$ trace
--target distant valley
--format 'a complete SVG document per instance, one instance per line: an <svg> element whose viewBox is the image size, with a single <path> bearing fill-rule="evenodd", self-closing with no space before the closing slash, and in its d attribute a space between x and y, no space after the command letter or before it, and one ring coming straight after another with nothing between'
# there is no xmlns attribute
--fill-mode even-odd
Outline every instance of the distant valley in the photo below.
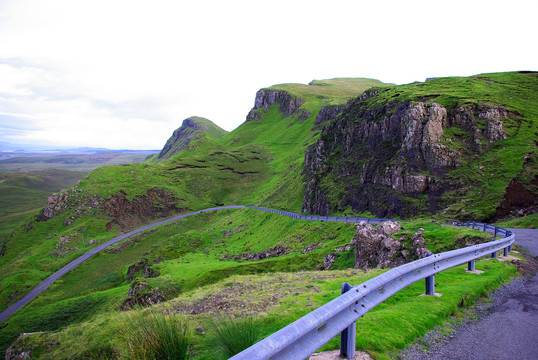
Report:
<svg viewBox="0 0 538 360"><path fill-rule="evenodd" d="M116 151L105 149L95 149L88 148L84 149L63 150L40 152L22 152L18 151L0 152L0 173L7 172L28 171L50 169L62 169L83 172L88 172L96 168L106 165L116 165L125 163L140 162L144 161L146 157L157 152L152 150L124 150Z"/></svg>

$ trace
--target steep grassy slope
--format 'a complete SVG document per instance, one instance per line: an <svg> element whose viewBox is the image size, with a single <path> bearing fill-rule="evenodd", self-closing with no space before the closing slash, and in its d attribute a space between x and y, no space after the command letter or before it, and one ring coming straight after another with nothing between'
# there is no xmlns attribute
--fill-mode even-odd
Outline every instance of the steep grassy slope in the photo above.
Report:
<svg viewBox="0 0 538 360"><path fill-rule="evenodd" d="M0 173L0 250L5 242L7 236L29 216L35 215L46 204L46 200L51 193L73 185L86 175L83 173L64 170L50 169L52 170L46 170L26 172L4 173Z"/></svg>
<svg viewBox="0 0 538 360"><path fill-rule="evenodd" d="M240 127L221 139L220 143L230 147L235 147L251 143L259 144L269 150L271 157L269 164L271 171L271 179L259 187L256 192L245 198L245 202L259 204L270 207L295 211L300 208L304 190L301 176L305 150L317 139L320 130L318 116L322 108L343 105L351 98L357 96L372 86L389 86L376 80L368 79L349 79L314 80L311 85L297 84L280 84L259 91L256 98L256 103L266 103L265 97L275 92L288 94L293 98L304 100L298 108L283 107L281 103L277 102L265 108L255 106L251 113L255 112L260 115L259 119L246 121ZM287 117L283 114L290 113Z"/></svg>

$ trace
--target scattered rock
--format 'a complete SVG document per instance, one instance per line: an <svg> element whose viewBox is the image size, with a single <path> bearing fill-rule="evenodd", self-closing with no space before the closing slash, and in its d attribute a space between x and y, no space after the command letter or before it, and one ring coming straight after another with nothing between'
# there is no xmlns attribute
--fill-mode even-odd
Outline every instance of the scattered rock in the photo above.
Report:
<svg viewBox="0 0 538 360"><path fill-rule="evenodd" d="M301 250L302 251L300 252L304 254L309 253L318 248L319 244L320 245L322 244L318 242L313 242L315 243L308 244L305 248Z"/></svg>
<svg viewBox="0 0 538 360"><path fill-rule="evenodd" d="M17 299L22 293L20 290L15 290L9 295L8 299L8 303L10 303Z"/></svg>
<svg viewBox="0 0 538 360"><path fill-rule="evenodd" d="M323 265L320 270L328 270L331 268L332 264L335 260L336 259L336 255L333 253L331 253L324 257L323 261Z"/></svg>
<svg viewBox="0 0 538 360"><path fill-rule="evenodd" d="M72 240L76 240L76 238L73 238L68 235L64 236L60 236L56 245L55 246L55 250L49 253L49 255L59 257L63 256L74 251L78 250L78 246L70 245L71 241Z"/></svg>
<svg viewBox="0 0 538 360"><path fill-rule="evenodd" d="M146 307L147 306L151 306L157 304L161 302L166 301L166 296L165 291L162 291L157 288L151 288L146 280L141 279L137 279L131 286L128 293L129 298L125 300L118 310L125 311L130 309L134 306L138 305Z"/></svg>
<svg viewBox="0 0 538 360"><path fill-rule="evenodd" d="M128 281L132 281L139 275L145 278L151 278L159 276L159 273L151 267L151 265L147 258L143 258L142 260L130 266L127 271L127 277Z"/></svg>
<svg viewBox="0 0 538 360"><path fill-rule="evenodd" d="M221 260L232 260L240 262L245 261L256 261L272 257L277 257L288 254L290 251L290 249L280 244L265 251L261 251L257 253L245 253L236 255L232 254L226 254L221 257Z"/></svg>
<svg viewBox="0 0 538 360"><path fill-rule="evenodd" d="M352 246L353 245L349 244L347 245L342 247L338 247L333 251L338 252L346 252L350 250L351 250Z"/></svg>
<svg viewBox="0 0 538 360"><path fill-rule="evenodd" d="M32 354L35 349L35 345L28 344L26 340L29 337L34 335L43 334L43 332L37 332L35 333L21 333L15 342L6 350L5 357L6 360L24 360L32 358Z"/></svg>

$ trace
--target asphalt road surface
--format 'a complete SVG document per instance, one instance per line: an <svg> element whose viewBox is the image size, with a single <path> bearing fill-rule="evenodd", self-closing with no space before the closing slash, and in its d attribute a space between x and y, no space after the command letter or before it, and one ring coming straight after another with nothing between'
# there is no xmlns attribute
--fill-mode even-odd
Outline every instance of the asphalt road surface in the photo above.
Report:
<svg viewBox="0 0 538 360"><path fill-rule="evenodd" d="M430 346L427 352L411 351L404 355L403 359L423 360L497 360L538 360L538 273L530 278L518 278L500 289L493 296L493 302L482 311L483 315L476 321L462 325L448 341ZM522 229L509 229L516 234L516 245L522 246L529 250L534 256L538 256L538 230Z"/></svg>
<svg viewBox="0 0 538 360"><path fill-rule="evenodd" d="M534 256L538 256L538 229L508 229L516 234L516 245L524 247L531 252Z"/></svg>

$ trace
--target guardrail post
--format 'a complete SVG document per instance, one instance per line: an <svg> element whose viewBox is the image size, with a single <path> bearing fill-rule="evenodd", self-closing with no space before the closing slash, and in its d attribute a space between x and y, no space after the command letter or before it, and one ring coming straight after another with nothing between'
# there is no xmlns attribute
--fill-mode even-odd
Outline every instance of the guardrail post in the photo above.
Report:
<svg viewBox="0 0 538 360"><path fill-rule="evenodd" d="M494 234L494 238L498 237L497 236L498 228L499 227L495 226Z"/></svg>
<svg viewBox="0 0 538 360"><path fill-rule="evenodd" d="M434 275L432 275L430 276L425 278L425 294L428 295L435 295L435 279ZM431 256L431 254L426 254L426 258L427 257Z"/></svg>
<svg viewBox="0 0 538 360"><path fill-rule="evenodd" d="M468 263L468 271L475 271L475 260L470 260ZM474 245L468 245L468 247L472 247Z"/></svg>
<svg viewBox="0 0 538 360"><path fill-rule="evenodd" d="M509 245L508 247L508 251L512 251L512 245Z"/></svg>
<svg viewBox="0 0 538 360"><path fill-rule="evenodd" d="M508 256L508 247L505 247L503 250L503 256L506 256L504 257Z"/></svg>
<svg viewBox="0 0 538 360"><path fill-rule="evenodd" d="M425 278L425 294L428 295L435 295L435 284L434 275L432 275L430 276Z"/></svg>
<svg viewBox="0 0 538 360"><path fill-rule="evenodd" d="M497 251L493 251L495 252L491 253L491 258L497 258Z"/></svg>
<svg viewBox="0 0 538 360"><path fill-rule="evenodd" d="M353 322L350 326L343 330L340 334L340 356L345 356L349 359L353 359L355 355L356 337L356 322ZM353 287L348 283L346 282L342 284L342 294L348 292Z"/></svg>
<svg viewBox="0 0 538 360"><path fill-rule="evenodd" d="M475 260L472 260L468 262L468 271L475 271Z"/></svg>

